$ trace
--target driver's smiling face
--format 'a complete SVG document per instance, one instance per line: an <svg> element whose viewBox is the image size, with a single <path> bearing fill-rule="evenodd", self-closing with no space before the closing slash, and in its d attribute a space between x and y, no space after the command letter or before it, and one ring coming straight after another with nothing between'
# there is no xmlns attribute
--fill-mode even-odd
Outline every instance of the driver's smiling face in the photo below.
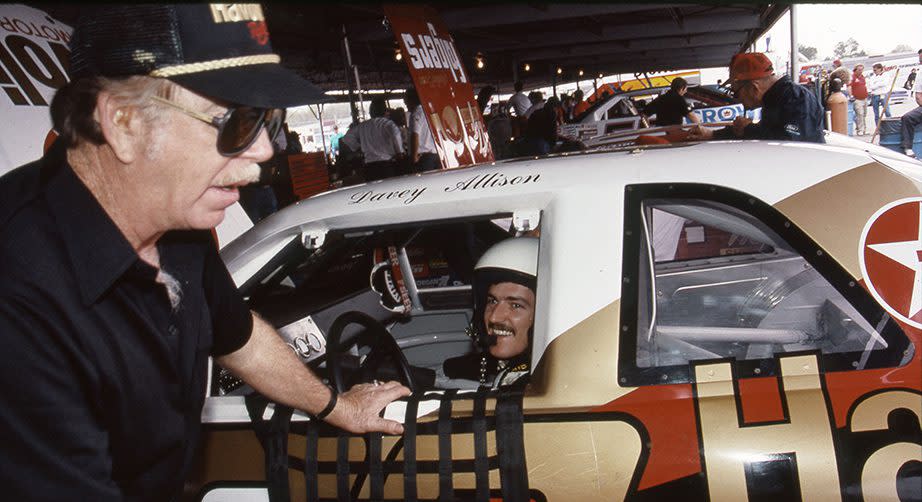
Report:
<svg viewBox="0 0 922 502"><path fill-rule="evenodd" d="M523 353L528 347L528 335L534 321L534 310L535 296L532 290L520 284L508 282L491 285L487 294L484 315L484 322L487 330L487 334L495 340L489 350L492 356L498 359L510 359Z"/></svg>

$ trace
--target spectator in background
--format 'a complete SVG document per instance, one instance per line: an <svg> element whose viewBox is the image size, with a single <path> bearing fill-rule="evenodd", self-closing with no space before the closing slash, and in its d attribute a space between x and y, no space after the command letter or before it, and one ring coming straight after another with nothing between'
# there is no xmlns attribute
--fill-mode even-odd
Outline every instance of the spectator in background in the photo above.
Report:
<svg viewBox="0 0 922 502"><path fill-rule="evenodd" d="M884 115L888 118L892 116L889 107L889 103L885 103L886 96L890 88L890 80L884 75L883 66L879 63L875 63L872 68L873 74L868 78L867 83L876 125L880 120L880 111L881 105L884 105Z"/></svg>
<svg viewBox="0 0 922 502"><path fill-rule="evenodd" d="M340 152L340 141L343 136L339 129L338 125L334 125L333 134L330 139L330 153L334 164Z"/></svg>
<svg viewBox="0 0 922 502"><path fill-rule="evenodd" d="M397 107L392 109L388 109L387 117L393 121L400 131L401 137L401 142L404 152L409 152L409 134L407 112L403 107ZM412 162L408 155L398 160L397 175L408 174L412 172Z"/></svg>
<svg viewBox="0 0 922 502"><path fill-rule="evenodd" d="M675 125L682 125L684 118L688 118L691 123L696 124L700 122L699 116L692 112L692 108L683 96L687 93L688 86L687 81L681 77L675 77L670 84L670 89L656 98L645 107L643 115L648 117L656 114L656 126Z"/></svg>
<svg viewBox="0 0 922 502"><path fill-rule="evenodd" d="M557 115L557 120L559 124L565 123L571 121L573 117L573 110L575 106L575 101L572 95L564 93L559 97L560 106L555 108ZM548 101L555 98L548 98Z"/></svg>
<svg viewBox="0 0 922 502"><path fill-rule="evenodd" d="M543 95L540 91L533 91L529 93L528 97L531 103L531 105L526 112L524 116L527 120L533 112L537 110L542 108L544 106L545 102Z"/></svg>
<svg viewBox="0 0 922 502"><path fill-rule="evenodd" d="M528 97L522 92L524 85L522 81L517 81L513 84L515 92L508 100L511 110L515 117L524 117L526 112L531 105L532 104Z"/></svg>
<svg viewBox="0 0 922 502"><path fill-rule="evenodd" d="M497 160L513 156L511 155L509 144L513 136L512 119L509 115L510 106L505 102L501 102L492 108L492 112L487 123L487 130L494 156Z"/></svg>
<svg viewBox="0 0 922 502"><path fill-rule="evenodd" d="M904 114L901 118L901 146L907 156L916 157L916 155L912 148L916 130L922 123L922 79L914 80L914 86L912 89L915 101L918 106L914 109ZM922 50L919 50L919 63L922 64Z"/></svg>
<svg viewBox="0 0 922 502"><path fill-rule="evenodd" d="M834 79L839 79L842 85L840 90L837 92L842 92L847 95L849 95L848 87L851 81L851 73L845 67L841 66L836 67L829 75L829 80L831 81Z"/></svg>
<svg viewBox="0 0 922 502"><path fill-rule="evenodd" d="M530 114L525 131L524 136L518 140L515 146L516 153L520 156L530 156L543 155L551 152L557 141L557 131L558 127L556 113L554 109L559 102L556 98L552 98L547 101L550 106L543 106Z"/></svg>
<svg viewBox="0 0 922 502"><path fill-rule="evenodd" d="M490 101L496 90L495 87L489 85L482 88L479 93L476 100L482 115L486 115L490 112L488 110Z"/></svg>
<svg viewBox="0 0 922 502"><path fill-rule="evenodd" d="M577 90L574 94L575 107L574 107L571 120L577 119L581 115L591 106L588 101L584 99L584 94L581 90Z"/></svg>
<svg viewBox="0 0 922 502"><path fill-rule="evenodd" d="M562 94L560 98L556 96L552 96L546 100L545 108L553 111L553 115L558 125L566 123L567 119L568 113L565 103L567 103L572 110L572 97L566 94Z"/></svg>
<svg viewBox="0 0 922 502"><path fill-rule="evenodd" d="M856 135L862 136L866 134L866 118L868 91L864 74L864 66L858 63L854 68L851 79L850 88L850 92L854 114L855 130Z"/></svg>
<svg viewBox="0 0 922 502"><path fill-rule="evenodd" d="M352 126L341 141L352 148L356 147L361 150L364 156L364 163L361 173L366 182L395 176L398 172L399 161L405 156L400 130L394 122L386 117L387 111L386 100L382 97L374 97L371 102L369 108L370 119Z"/></svg>
<svg viewBox="0 0 922 502"><path fill-rule="evenodd" d="M427 116L421 104L417 91L411 87L405 94L404 101L410 113L409 126L409 161L412 167L412 172L420 172L441 169L441 162L437 153L435 142L430 129Z"/></svg>

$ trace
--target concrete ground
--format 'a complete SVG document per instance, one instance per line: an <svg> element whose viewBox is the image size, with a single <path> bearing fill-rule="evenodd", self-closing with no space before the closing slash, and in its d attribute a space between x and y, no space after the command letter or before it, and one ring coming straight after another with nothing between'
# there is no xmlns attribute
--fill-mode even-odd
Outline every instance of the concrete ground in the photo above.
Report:
<svg viewBox="0 0 922 502"><path fill-rule="evenodd" d="M901 116L905 113L913 109L917 106L913 97L911 97L899 105L890 105L892 117L897 118ZM870 142L876 127L873 116L873 108L869 106L866 118L866 128L867 134L862 136L854 135L854 137L863 141ZM879 144L880 140L880 135L878 134L874 139L874 144ZM848 106L852 106L850 102Z"/></svg>

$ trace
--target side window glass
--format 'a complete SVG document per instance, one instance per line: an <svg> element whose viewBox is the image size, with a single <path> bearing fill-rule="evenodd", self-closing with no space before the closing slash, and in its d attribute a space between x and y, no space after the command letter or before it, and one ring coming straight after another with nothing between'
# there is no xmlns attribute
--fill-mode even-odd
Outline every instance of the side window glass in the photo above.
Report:
<svg viewBox="0 0 922 502"><path fill-rule="evenodd" d="M825 370L843 370L898 365L908 341L893 321L856 285L830 260L810 260L823 253L795 246L759 217L722 202L704 199L637 198L634 210L640 221L640 236L633 266L637 273L637 296L632 311L622 311L622 319L631 318L636 324L636 338L629 344L633 358L627 366L652 383L687 381L687 368L691 361L732 358L757 375L773 374L774 356L791 352L816 351L823 355ZM799 245L809 241L788 223L786 227ZM765 205L760 216L778 214ZM625 249L625 271L630 265Z"/></svg>

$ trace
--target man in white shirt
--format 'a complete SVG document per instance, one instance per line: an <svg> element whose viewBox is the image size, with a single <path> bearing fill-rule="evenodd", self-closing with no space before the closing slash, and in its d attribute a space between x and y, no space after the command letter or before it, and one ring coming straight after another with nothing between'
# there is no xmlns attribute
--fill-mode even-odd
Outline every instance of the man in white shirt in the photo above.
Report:
<svg viewBox="0 0 922 502"><path fill-rule="evenodd" d="M508 100L511 109L513 109L516 117L524 117L526 112L532 104L528 97L522 91L524 86L521 81L516 81L514 84L515 95L514 93Z"/></svg>
<svg viewBox="0 0 922 502"><path fill-rule="evenodd" d="M867 80L869 94L871 99L871 103L874 113L875 124L879 123L880 117L880 108L885 100L891 84L890 80L884 75L883 66L879 63L873 64L873 74ZM891 114L888 102L884 108L884 113L887 118L891 117Z"/></svg>
<svg viewBox="0 0 922 502"><path fill-rule="evenodd" d="M413 172L422 172L441 168L441 163L436 148L435 142L428 124L428 119L415 89L411 88L406 91L404 100L407 107L411 112L409 120L409 154Z"/></svg>
<svg viewBox="0 0 922 502"><path fill-rule="evenodd" d="M922 78L917 78L912 89L917 106L916 108L904 114L901 118L901 147L906 155L912 157L917 157L913 149L913 141L917 127L922 123ZM922 49L918 51L919 59L919 63L922 64Z"/></svg>
<svg viewBox="0 0 922 502"><path fill-rule="evenodd" d="M398 173L398 164L404 155L403 143L400 131L396 124L385 116L387 110L386 103L383 97L376 97L371 102L369 108L370 119L351 127L341 141L350 146L356 145L364 154L364 165L362 171L365 181L372 181L394 176Z"/></svg>

